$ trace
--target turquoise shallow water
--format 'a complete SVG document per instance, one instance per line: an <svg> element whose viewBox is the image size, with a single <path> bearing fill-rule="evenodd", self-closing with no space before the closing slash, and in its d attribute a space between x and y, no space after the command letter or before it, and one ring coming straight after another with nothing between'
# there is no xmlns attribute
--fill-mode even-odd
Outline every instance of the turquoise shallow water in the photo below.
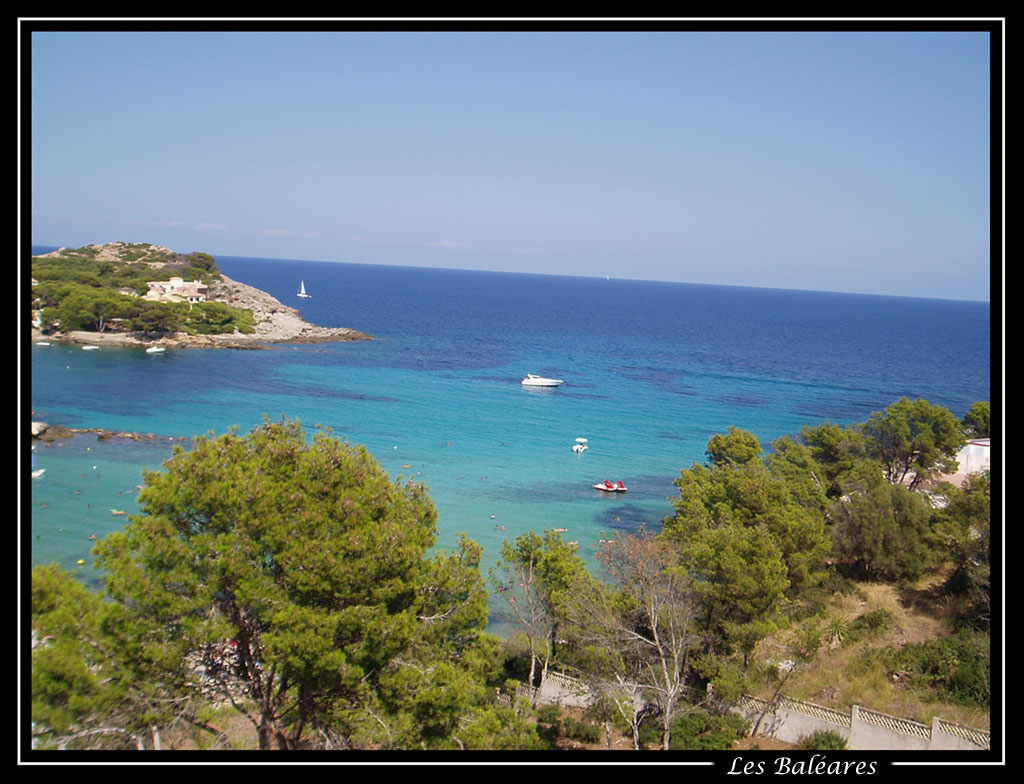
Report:
<svg viewBox="0 0 1024 784"><path fill-rule="evenodd" d="M270 292L318 325L355 327L374 335L375 341L276 347L269 351L173 350L155 357L139 350L25 346L34 418L75 427L97 427L158 435L152 442L98 441L89 435L36 449L43 477L30 483L22 504L31 508L27 554L34 564L55 560L94 583L89 534L100 537L124 523L110 508L135 511L133 489L141 480L141 465L156 468L170 453L170 438L249 427L283 414L367 447L390 474L424 481L439 511L439 547L452 548L460 531L484 545L484 570L493 564L500 543L528 530L563 527L590 564L598 539L647 524L654 529L670 510L678 470L702 459L708 437L732 424L754 431L763 442L822 421L858 422L905 394L945 405L960 417L975 400L989 400L989 308L988 304L698 286L226 257L217 260L227 275ZM554 391L523 388L519 381L528 371L564 379ZM608 496L590 487L605 477L626 482L630 492ZM588 437L590 449L581 456L570 451L576 437ZM294 297L300 277L314 298L300 301Z"/></svg>
<svg viewBox="0 0 1024 784"><path fill-rule="evenodd" d="M90 551L95 543L91 536L100 539L123 526L127 516L138 512L135 496L137 486L142 480L142 466L155 470L170 453L168 442L138 442L122 439L114 441L97 439L94 435L86 434L57 442L37 443L35 454L39 467L46 469L41 477L30 481L30 523L26 533L33 564L57 562L65 569L76 572L87 584L96 585L101 575L94 569ZM124 511L127 515L113 515L112 510ZM76 563L79 559L86 561L81 567Z"/></svg>

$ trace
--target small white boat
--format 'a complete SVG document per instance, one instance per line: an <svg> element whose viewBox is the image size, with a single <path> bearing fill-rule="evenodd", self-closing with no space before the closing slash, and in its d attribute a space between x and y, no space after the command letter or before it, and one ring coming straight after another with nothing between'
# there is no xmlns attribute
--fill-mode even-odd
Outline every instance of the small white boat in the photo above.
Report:
<svg viewBox="0 0 1024 784"><path fill-rule="evenodd" d="M300 281L300 287L296 297L305 298L309 298L312 296L306 292L304 285L304 281Z"/></svg>
<svg viewBox="0 0 1024 784"><path fill-rule="evenodd" d="M572 448L572 451L575 453L580 454L588 449L587 440L586 438L577 438L575 443Z"/></svg>
<svg viewBox="0 0 1024 784"><path fill-rule="evenodd" d="M154 354L161 353L165 353L165 348L160 346L153 346L146 349L146 353Z"/></svg>
<svg viewBox="0 0 1024 784"><path fill-rule="evenodd" d="M534 374L528 374L521 382L523 386L556 387L562 384L564 380L547 378Z"/></svg>
<svg viewBox="0 0 1024 784"><path fill-rule="evenodd" d="M50 342L43 341L39 341L35 343L35 345L42 346L51 346Z"/></svg>
<svg viewBox="0 0 1024 784"><path fill-rule="evenodd" d="M100 347L91 345L85 345L81 347L83 348L81 349L89 351L94 350L100 350Z"/></svg>
<svg viewBox="0 0 1024 784"><path fill-rule="evenodd" d="M46 470L45 468L39 468L41 469L33 470L31 473L32 478L40 478Z"/></svg>
<svg viewBox="0 0 1024 784"><path fill-rule="evenodd" d="M625 492L628 490L621 480L614 483L607 479L602 481L602 482L592 485L593 488L607 492Z"/></svg>

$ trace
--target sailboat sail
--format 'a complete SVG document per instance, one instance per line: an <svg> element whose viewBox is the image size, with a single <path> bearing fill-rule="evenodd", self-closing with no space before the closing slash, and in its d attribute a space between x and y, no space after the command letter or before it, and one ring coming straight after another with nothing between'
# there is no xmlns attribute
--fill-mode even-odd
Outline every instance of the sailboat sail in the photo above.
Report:
<svg viewBox="0 0 1024 784"><path fill-rule="evenodd" d="M312 297L306 291L304 285L304 281L300 281L300 288L298 292L297 296L305 298Z"/></svg>

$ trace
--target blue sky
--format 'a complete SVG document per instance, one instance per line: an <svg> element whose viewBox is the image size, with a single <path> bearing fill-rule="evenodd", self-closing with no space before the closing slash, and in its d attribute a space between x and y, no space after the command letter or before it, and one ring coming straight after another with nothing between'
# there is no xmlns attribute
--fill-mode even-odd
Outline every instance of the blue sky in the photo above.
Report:
<svg viewBox="0 0 1024 784"><path fill-rule="evenodd" d="M370 33L35 32L31 51L31 242L71 246L121 240L229 255L568 274L964 299L988 300L990 273L990 47L987 33L421 32Z"/></svg>

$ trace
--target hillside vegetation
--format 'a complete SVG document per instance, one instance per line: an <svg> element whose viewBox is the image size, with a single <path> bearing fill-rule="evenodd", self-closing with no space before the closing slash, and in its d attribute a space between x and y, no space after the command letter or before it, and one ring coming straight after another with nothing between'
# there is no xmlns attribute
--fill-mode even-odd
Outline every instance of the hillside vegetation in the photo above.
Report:
<svg viewBox="0 0 1024 784"><path fill-rule="evenodd" d="M213 301L191 303L151 301L142 299L149 289L148 282L176 277L211 284L224 280L213 257L204 253L180 254L158 246L143 244L113 243L107 245L65 249L33 258L32 263L32 309L39 311L43 332L106 331L153 333L220 334L250 334L254 331L252 311Z"/></svg>
<svg viewBox="0 0 1024 784"><path fill-rule="evenodd" d="M32 577L32 741L45 748L136 748L171 742L213 748L233 745L225 720L233 711L246 720L259 749L553 749L617 743L636 749L728 749L749 729L727 709L744 695L792 697L839 707L859 706L925 722L935 715L984 730L991 707L991 485L988 471L969 475L960 487L945 482L967 433L988 435L980 404L961 422L943 407L903 398L859 424L810 426L773 442L767 453L753 434L733 427L709 439L705 461L680 471L673 511L657 534L643 530L602 543L594 575L558 529L525 533L504 545L486 579L480 571L481 547L463 537L453 551L436 551L437 513L423 485L390 480L364 447L345 444L321 429L310 439L297 421L265 422L246 435L203 436L188 451L178 446L162 471L145 471L137 515L94 550L106 578L106 595L93 595L57 566L35 568ZM578 717L540 707L536 695L554 671L582 681L591 703ZM488 587L518 633L505 640L488 635ZM808 742L822 749L837 739L823 736Z"/></svg>

